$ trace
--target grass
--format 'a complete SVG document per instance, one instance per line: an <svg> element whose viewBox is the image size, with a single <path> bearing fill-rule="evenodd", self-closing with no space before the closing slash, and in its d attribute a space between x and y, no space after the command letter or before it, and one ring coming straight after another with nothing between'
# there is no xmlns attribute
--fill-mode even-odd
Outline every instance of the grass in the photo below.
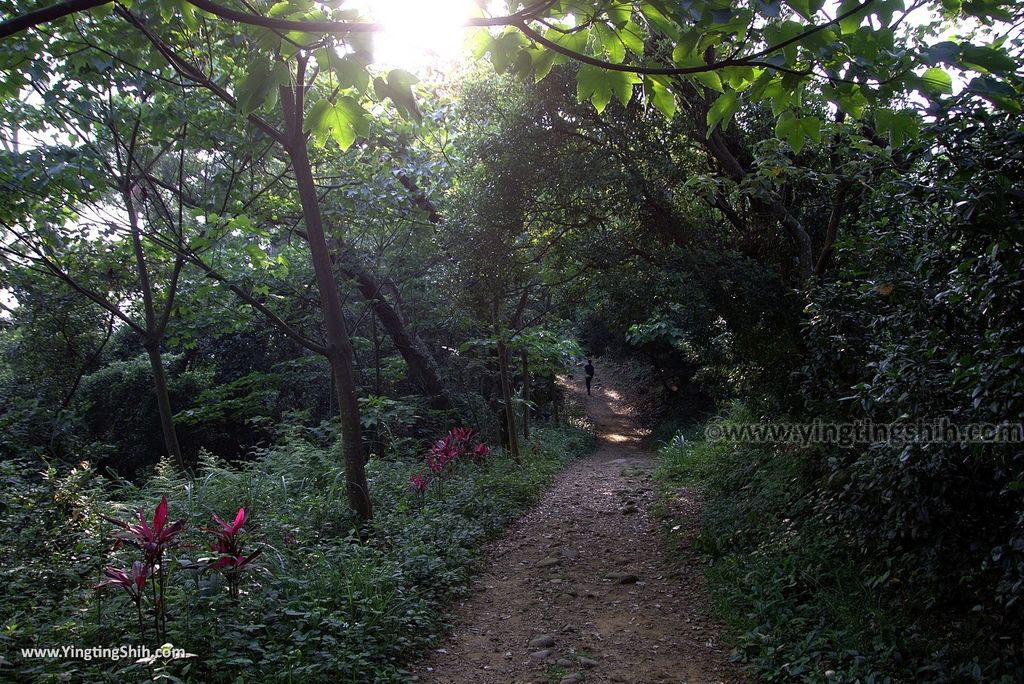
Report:
<svg viewBox="0 0 1024 684"><path fill-rule="evenodd" d="M120 682L160 678L168 681L403 682L405 663L435 644L445 628L445 607L464 592L482 545L501 531L540 496L569 461L592 447L592 436L574 427L538 429L539 447L526 453L522 467L497 453L481 464L465 463L421 497L408 488L410 474L421 467L414 458L368 463L375 508L375 521L361 528L354 524L347 510L342 466L337 452L300 428L244 466L233 468L207 457L197 478L186 482L166 466L142 486L109 483L87 467L40 477L29 469L3 464L4 492L0 501L0 566L7 593L0 609L0 680ZM25 659L20 656L21 647L74 645L83 647L151 643L139 637L133 607L124 595L93 589L105 565L129 565L135 549L111 550L111 526L101 515L125 518L140 505L151 512L161 495L168 496L171 519L186 518L189 527L170 567L173 579L168 594L168 640L196 656L187 660L141 664L128 660ZM249 544L264 548L237 601L229 599L216 574L185 569L183 564L205 554L211 512L230 517L242 505L250 509Z"/></svg>

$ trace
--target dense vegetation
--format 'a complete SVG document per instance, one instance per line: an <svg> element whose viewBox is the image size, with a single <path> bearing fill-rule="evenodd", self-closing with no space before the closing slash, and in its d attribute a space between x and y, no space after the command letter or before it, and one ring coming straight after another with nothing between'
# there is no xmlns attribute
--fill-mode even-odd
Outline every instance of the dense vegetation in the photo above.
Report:
<svg viewBox="0 0 1024 684"><path fill-rule="evenodd" d="M409 492L411 465L405 461L370 461L369 480L374 486L377 513L371 526L358 528L346 512L344 472L331 447L335 437L296 425L287 428L274 447L258 450L243 467L230 467L207 456L188 483L166 462L142 487L126 483L114 488L92 469L83 466L62 474L49 470L41 480L35 472L4 466L3 559L8 596L3 605L4 646L23 647L75 644L84 648L171 643L193 655L182 662L163 657L145 665L127 657L113 663L98 655L87 664L78 659L10 659L4 677L56 680L63 675L90 681L132 681L166 675L195 681L220 682L257 679L270 670L291 681L365 681L369 672L375 681L402 681L403 662L432 643L444 626L442 606L467 588L468 571L480 545L532 502L567 461L589 446L586 433L569 428L539 432L545 446L529 452L521 466L506 459L457 465L442 484L421 493ZM121 559L129 565L140 553L127 545L117 554L109 553L114 529L103 516L129 517L141 505L148 521L165 494L170 518L187 520L187 528L168 553L167 627L157 634L146 606L140 630L131 597L92 589L102 569ZM231 523L241 502L246 506L245 534L249 548L263 551L240 575L237 597L229 589L230 575L203 571L196 561L207 553L211 510Z"/></svg>
<svg viewBox="0 0 1024 684"><path fill-rule="evenodd" d="M765 423L1014 425L1024 416L1022 7L999 0L689 1L567 0L511 3L474 15L464 62L417 75L378 62L371 35L383 29L361 3L65 0L57 3L0 1L0 430L1 677L113 681L159 675L183 680L390 681L441 632L444 603L465 589L473 555L590 443L557 378L588 353L628 359L657 387L665 497L684 484L701 487L707 500L701 542L717 607L729 625L737 659L767 681L1018 681L1024 674L1024 455L1020 442L956 439L752 443L699 437L701 427ZM174 643L197 657L119 663L9 657L25 646L109 645Z"/></svg>
<svg viewBox="0 0 1024 684"><path fill-rule="evenodd" d="M698 484L709 496L702 542L712 561L712 576L741 646L739 654L768 679L816 681L828 669L851 681L1019 681L1022 675L1020 598L1024 588L1021 443L913 440L906 437L886 442L842 444L742 444L700 439L671 443L663 449L665 484ZM866 194L856 220L838 249L836 278L806 290L801 335L803 349L785 392L735 393L742 403L725 405L714 427L767 421L927 424L944 419L951 425L1015 423L1021 415L1021 210L1020 124L976 113L965 121L934 125L932 147L915 169Z"/></svg>

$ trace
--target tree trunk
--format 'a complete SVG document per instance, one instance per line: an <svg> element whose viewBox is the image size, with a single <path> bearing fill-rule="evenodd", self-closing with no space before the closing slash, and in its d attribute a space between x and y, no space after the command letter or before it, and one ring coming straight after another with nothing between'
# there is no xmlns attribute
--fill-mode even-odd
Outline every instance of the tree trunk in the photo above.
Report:
<svg viewBox="0 0 1024 684"><path fill-rule="evenodd" d="M169 397L166 377L162 361L162 356L158 342L152 342L146 341L145 346L152 370L154 386L165 449L175 460L179 468L184 472L186 467L173 421L173 414Z"/></svg>
<svg viewBox="0 0 1024 684"><path fill-rule="evenodd" d="M373 347L374 367L374 393L380 396L382 389L381 348L381 341L378 334L377 319L376 315L371 314L371 331Z"/></svg>
<svg viewBox="0 0 1024 684"><path fill-rule="evenodd" d="M524 440L529 440L530 434L530 409L529 405L530 397L530 375L527 351L523 351L521 355L523 382L523 434Z"/></svg>
<svg viewBox="0 0 1024 684"><path fill-rule="evenodd" d="M436 408L449 408L451 404L434 362L413 336L409 332L395 309L384 297L381 286L369 272L360 266L347 262L341 266L346 274L354 279L361 294L368 303L408 367L410 379L433 399L432 405Z"/></svg>
<svg viewBox="0 0 1024 684"><path fill-rule="evenodd" d="M834 251L834 247L838 234L839 225L844 212L848 193L854 184L851 179L843 178L838 182L826 231L825 241L815 268L815 275L820 277L824 274Z"/></svg>
<svg viewBox="0 0 1024 684"><path fill-rule="evenodd" d="M515 414L512 397L509 366L508 351L504 341L499 337L497 347L500 381L509 441L509 449L513 459L518 463L522 462L519 448Z"/></svg>
<svg viewBox="0 0 1024 684"><path fill-rule="evenodd" d="M294 88L287 88L289 97L282 104L289 122L289 143L287 150L293 166L307 233L309 248L319 294L327 341L326 353L336 386L341 429L348 498L351 507L361 520L369 520L372 516L372 509L366 477L359 411L353 372L353 350L342 312L340 300L332 269L332 261L324 233L321 211L308 154L306 137L303 131L301 92Z"/></svg>
<svg viewBox="0 0 1024 684"><path fill-rule="evenodd" d="M144 332L136 329L141 334L143 345L148 355L151 365L161 427L166 451L174 458L179 468L184 472L186 467L173 422L173 414L169 397L160 348L164 327L158 322L153 297L153 292L141 236L138 213L134 204L133 189L127 181L120 190L129 221L146 325ZM168 300L167 307L172 305Z"/></svg>

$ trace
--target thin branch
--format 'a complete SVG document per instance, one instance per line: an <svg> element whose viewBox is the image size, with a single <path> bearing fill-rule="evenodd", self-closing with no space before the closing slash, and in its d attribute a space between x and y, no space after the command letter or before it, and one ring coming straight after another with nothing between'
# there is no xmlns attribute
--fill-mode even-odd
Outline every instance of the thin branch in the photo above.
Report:
<svg viewBox="0 0 1024 684"><path fill-rule="evenodd" d="M118 6L116 12L142 33L178 73L203 86L232 108L238 110L238 101L222 87L215 83L196 66L177 53L150 30L142 20L125 8ZM261 117L251 113L247 117L250 122L273 139L283 145L287 143L285 136L273 125Z"/></svg>
<svg viewBox="0 0 1024 684"><path fill-rule="evenodd" d="M714 71L725 67L738 66L760 67L786 73L803 76L812 74L811 70L795 70L751 57L719 60L701 66L685 67L654 67L624 64L617 64L586 55L567 48L547 38L532 28L524 21L519 21L512 24L532 40L562 55L581 63L611 71L632 73L642 75L684 75Z"/></svg>

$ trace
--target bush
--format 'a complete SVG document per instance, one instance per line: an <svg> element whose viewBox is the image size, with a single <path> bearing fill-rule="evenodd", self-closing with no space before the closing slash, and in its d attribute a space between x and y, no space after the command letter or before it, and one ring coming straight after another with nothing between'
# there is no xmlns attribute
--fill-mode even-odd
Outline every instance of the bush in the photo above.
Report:
<svg viewBox="0 0 1024 684"><path fill-rule="evenodd" d="M698 547L708 560L707 574L717 612L727 624L735 658L766 682L820 682L824 673L832 681L942 681L1005 682L1020 681L1024 667L986 640L985 618L951 614L934 600L931 586L900 581L894 571L898 561L883 555L864 553L838 523L828 502L840 485L831 475L821 449L762 444L740 444L696 438L671 442L661 449L658 476L664 498L681 485L701 488L705 498ZM764 419L738 403L713 422L720 424L757 422Z"/></svg>
<svg viewBox="0 0 1024 684"><path fill-rule="evenodd" d="M800 390L810 414L836 420L933 424L944 419L954 426L1019 424L1024 411L1024 319L1019 314L1024 295L1024 209L1019 183L1024 174L1024 136L1016 122L978 114L986 124L983 133L969 122L953 121L935 126L939 152L916 174L908 174L866 203L866 219L840 250L840 277L808 294L807 354ZM920 589L922 599L943 607L954 626L978 622L982 650L1004 651L1024 660L1024 646L1019 637L1024 624L1024 455L1019 442L985 443L948 439L932 443L879 443L855 450L834 449L822 454L821 466L832 481L844 483L821 498L819 518L865 557L877 559L870 572Z"/></svg>
<svg viewBox="0 0 1024 684"><path fill-rule="evenodd" d="M97 460L97 466L109 468L123 477L135 476L144 469L153 467L164 450L153 381L152 367L147 356L143 354L125 361L115 361L82 379L78 395L81 424L91 439L106 446L106 456ZM164 360L168 375L171 406L175 409L184 408L211 383L210 375L195 371L176 372L182 358L165 353Z"/></svg>

